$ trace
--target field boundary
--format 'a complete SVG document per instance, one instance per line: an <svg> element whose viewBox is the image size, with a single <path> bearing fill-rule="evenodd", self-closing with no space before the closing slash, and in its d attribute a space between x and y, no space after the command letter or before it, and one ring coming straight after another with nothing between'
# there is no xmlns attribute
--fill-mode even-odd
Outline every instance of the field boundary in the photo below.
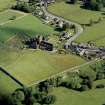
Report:
<svg viewBox="0 0 105 105"><path fill-rule="evenodd" d="M21 86L24 87L23 83L22 83L17 79L5 70L4 69L0 67L0 71L7 75L9 77Z"/></svg>
<svg viewBox="0 0 105 105"><path fill-rule="evenodd" d="M14 20L9 20L0 24L0 26L13 22L17 20L19 20L23 18L28 15L30 14L22 12L21 12L13 10L8 10L4 12L10 11L15 12L17 12L21 14L23 14L23 16L18 17Z"/></svg>
<svg viewBox="0 0 105 105"><path fill-rule="evenodd" d="M80 65L67 69L62 72L60 72L51 76L46 78L42 80L40 80L36 82L29 85L28 87L32 87L33 85L37 85L39 83L44 81L48 79L50 79L63 74L69 72L78 72L79 71L78 68L83 67L92 63L97 62L104 60L105 59L97 59L96 57L96 59L89 62L84 63Z"/></svg>

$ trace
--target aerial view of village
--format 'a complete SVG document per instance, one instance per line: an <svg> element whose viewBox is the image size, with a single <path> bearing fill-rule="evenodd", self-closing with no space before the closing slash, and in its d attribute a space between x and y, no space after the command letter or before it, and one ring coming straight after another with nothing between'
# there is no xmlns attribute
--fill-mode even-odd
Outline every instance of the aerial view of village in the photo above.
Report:
<svg viewBox="0 0 105 105"><path fill-rule="evenodd" d="M0 0L0 105L105 105L105 0Z"/></svg>

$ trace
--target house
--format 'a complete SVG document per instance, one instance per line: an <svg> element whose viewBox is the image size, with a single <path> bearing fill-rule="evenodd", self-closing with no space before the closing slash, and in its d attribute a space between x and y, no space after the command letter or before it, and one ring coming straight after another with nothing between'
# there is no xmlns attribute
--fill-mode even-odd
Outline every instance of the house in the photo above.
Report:
<svg viewBox="0 0 105 105"><path fill-rule="evenodd" d="M27 47L30 48L37 49L37 39L35 38L31 38L29 39L24 41L25 45L29 46Z"/></svg>
<svg viewBox="0 0 105 105"><path fill-rule="evenodd" d="M39 45L39 47L40 49L49 51L53 51L53 44L49 43L45 41L41 41Z"/></svg>
<svg viewBox="0 0 105 105"><path fill-rule="evenodd" d="M68 39L72 37L71 34L72 33L64 32L62 34L61 32L61 37L66 38L64 39Z"/></svg>

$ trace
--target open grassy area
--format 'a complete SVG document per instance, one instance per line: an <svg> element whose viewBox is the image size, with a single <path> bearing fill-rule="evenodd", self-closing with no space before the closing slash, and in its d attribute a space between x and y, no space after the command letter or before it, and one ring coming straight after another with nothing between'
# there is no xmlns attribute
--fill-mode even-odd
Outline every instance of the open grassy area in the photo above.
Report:
<svg viewBox="0 0 105 105"><path fill-rule="evenodd" d="M105 94L105 89L94 89L84 92L79 92L75 91L65 88L55 88L53 94L55 94L57 96L57 100L54 105L103 105L105 102L105 95L104 92Z"/></svg>
<svg viewBox="0 0 105 105"><path fill-rule="evenodd" d="M96 41L95 43L100 46L104 46L105 44L105 37L101 39Z"/></svg>
<svg viewBox="0 0 105 105"><path fill-rule="evenodd" d="M21 16L23 15L14 11L8 10L9 11L1 12L0 15L0 24L10 20L14 15L16 18L20 16Z"/></svg>
<svg viewBox="0 0 105 105"><path fill-rule="evenodd" d="M48 7L48 10L53 13L57 15L65 18L69 20L77 22L81 24L88 24L90 21L90 19L93 19L94 21L98 19L98 18L102 16L101 13L102 12L88 10L80 8L80 5L76 4L77 5L68 4L64 2L57 2L53 4Z"/></svg>
<svg viewBox="0 0 105 105"><path fill-rule="evenodd" d="M91 41L97 44L98 45L105 45L105 28L104 30L105 24L105 19L98 24L94 24L94 25L90 27L86 27L86 28L79 38L75 41L79 42L86 42Z"/></svg>
<svg viewBox="0 0 105 105"><path fill-rule="evenodd" d="M20 87L20 85L19 85L13 80L8 76L1 71L0 72L0 95L7 95L11 93L16 89Z"/></svg>
<svg viewBox="0 0 105 105"><path fill-rule="evenodd" d="M0 26L0 41L5 41L9 39L11 37L17 35L26 35L30 36L41 35L48 35L53 33L57 33L53 30L54 29L42 23L42 21L41 21L37 18L31 15L29 15L19 20L14 20L13 22L6 24L2 26Z"/></svg>
<svg viewBox="0 0 105 105"><path fill-rule="evenodd" d="M77 22L81 24L88 24L90 20L91 19L95 21L96 21L100 18L98 17L102 17L105 16L101 14L103 13L97 11L93 11L80 8L80 5L76 4L78 5L74 5L68 4L64 2L58 2L54 4L50 6L49 6L48 10L53 13L57 15L65 18L69 20ZM85 27L84 31L80 37L79 38L78 37L76 41L80 43L82 42L84 43L90 41L94 42L95 43L99 46L104 46L105 44L105 28L104 30L105 24L105 19L104 19L99 23L92 25L94 26L89 27Z"/></svg>
<svg viewBox="0 0 105 105"><path fill-rule="evenodd" d="M105 102L105 93L104 95L105 91L105 88L101 89L103 88L98 89L98 87L96 90L96 86L100 84L105 84L105 79L101 79L103 80L98 80L94 81L92 89L87 91L81 92L70 89L63 87L54 88L54 91L53 89L52 94L56 95L57 99L55 103L53 104L56 105L103 105ZM97 76L93 74L95 74L95 72L89 67L91 66L86 65L88 66L81 67L80 69L82 76L83 74L85 75L89 75L91 77ZM101 63L99 63L104 61L101 61L97 63L97 67L99 67Z"/></svg>
<svg viewBox="0 0 105 105"><path fill-rule="evenodd" d="M19 53L18 50L16 54L16 51L9 52L3 51L0 52L1 59L0 60L0 65L18 79L23 83L27 85L31 84L38 81L39 80L45 79L50 76L60 72L77 65L84 63L85 61L82 59L73 55L66 55L52 54L42 51L29 51L23 50L23 51Z"/></svg>
<svg viewBox="0 0 105 105"><path fill-rule="evenodd" d="M2 11L11 7L11 5L16 1L14 0L0 0L0 11Z"/></svg>

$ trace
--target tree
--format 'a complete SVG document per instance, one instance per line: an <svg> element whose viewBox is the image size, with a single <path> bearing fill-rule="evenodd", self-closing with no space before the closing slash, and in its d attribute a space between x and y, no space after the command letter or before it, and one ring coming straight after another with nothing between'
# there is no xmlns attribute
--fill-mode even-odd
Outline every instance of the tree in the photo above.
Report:
<svg viewBox="0 0 105 105"><path fill-rule="evenodd" d="M89 24L91 27L94 23L92 19L90 19L90 22Z"/></svg>
<svg viewBox="0 0 105 105"><path fill-rule="evenodd" d="M68 3L74 4L77 3L77 0L67 0L67 4Z"/></svg>
<svg viewBox="0 0 105 105"><path fill-rule="evenodd" d="M82 85L80 89L80 91L85 91L89 90L88 86L86 85Z"/></svg>
<svg viewBox="0 0 105 105"><path fill-rule="evenodd" d="M84 0L83 5L85 8L98 11L101 10L102 7L103 9L104 3L102 0Z"/></svg>
<svg viewBox="0 0 105 105"><path fill-rule="evenodd" d="M101 72L98 72L96 76L96 79L99 80L104 79L105 78L105 74Z"/></svg>
<svg viewBox="0 0 105 105"><path fill-rule="evenodd" d="M74 76L76 77L72 77L71 81L70 79L70 84L72 89L77 89L81 88L82 79L78 76Z"/></svg>
<svg viewBox="0 0 105 105"><path fill-rule="evenodd" d="M23 100L24 102L25 97L23 92L19 90L17 91L16 91L11 95L9 97L9 104L12 105L22 105Z"/></svg>
<svg viewBox="0 0 105 105"><path fill-rule="evenodd" d="M49 96L45 97L44 102L44 104L50 105L48 104L54 104L55 100L56 102L56 97L53 95L47 95Z"/></svg>
<svg viewBox="0 0 105 105"><path fill-rule="evenodd" d="M88 81L87 84L90 89L92 89L93 85L93 81L92 78L88 77Z"/></svg>

